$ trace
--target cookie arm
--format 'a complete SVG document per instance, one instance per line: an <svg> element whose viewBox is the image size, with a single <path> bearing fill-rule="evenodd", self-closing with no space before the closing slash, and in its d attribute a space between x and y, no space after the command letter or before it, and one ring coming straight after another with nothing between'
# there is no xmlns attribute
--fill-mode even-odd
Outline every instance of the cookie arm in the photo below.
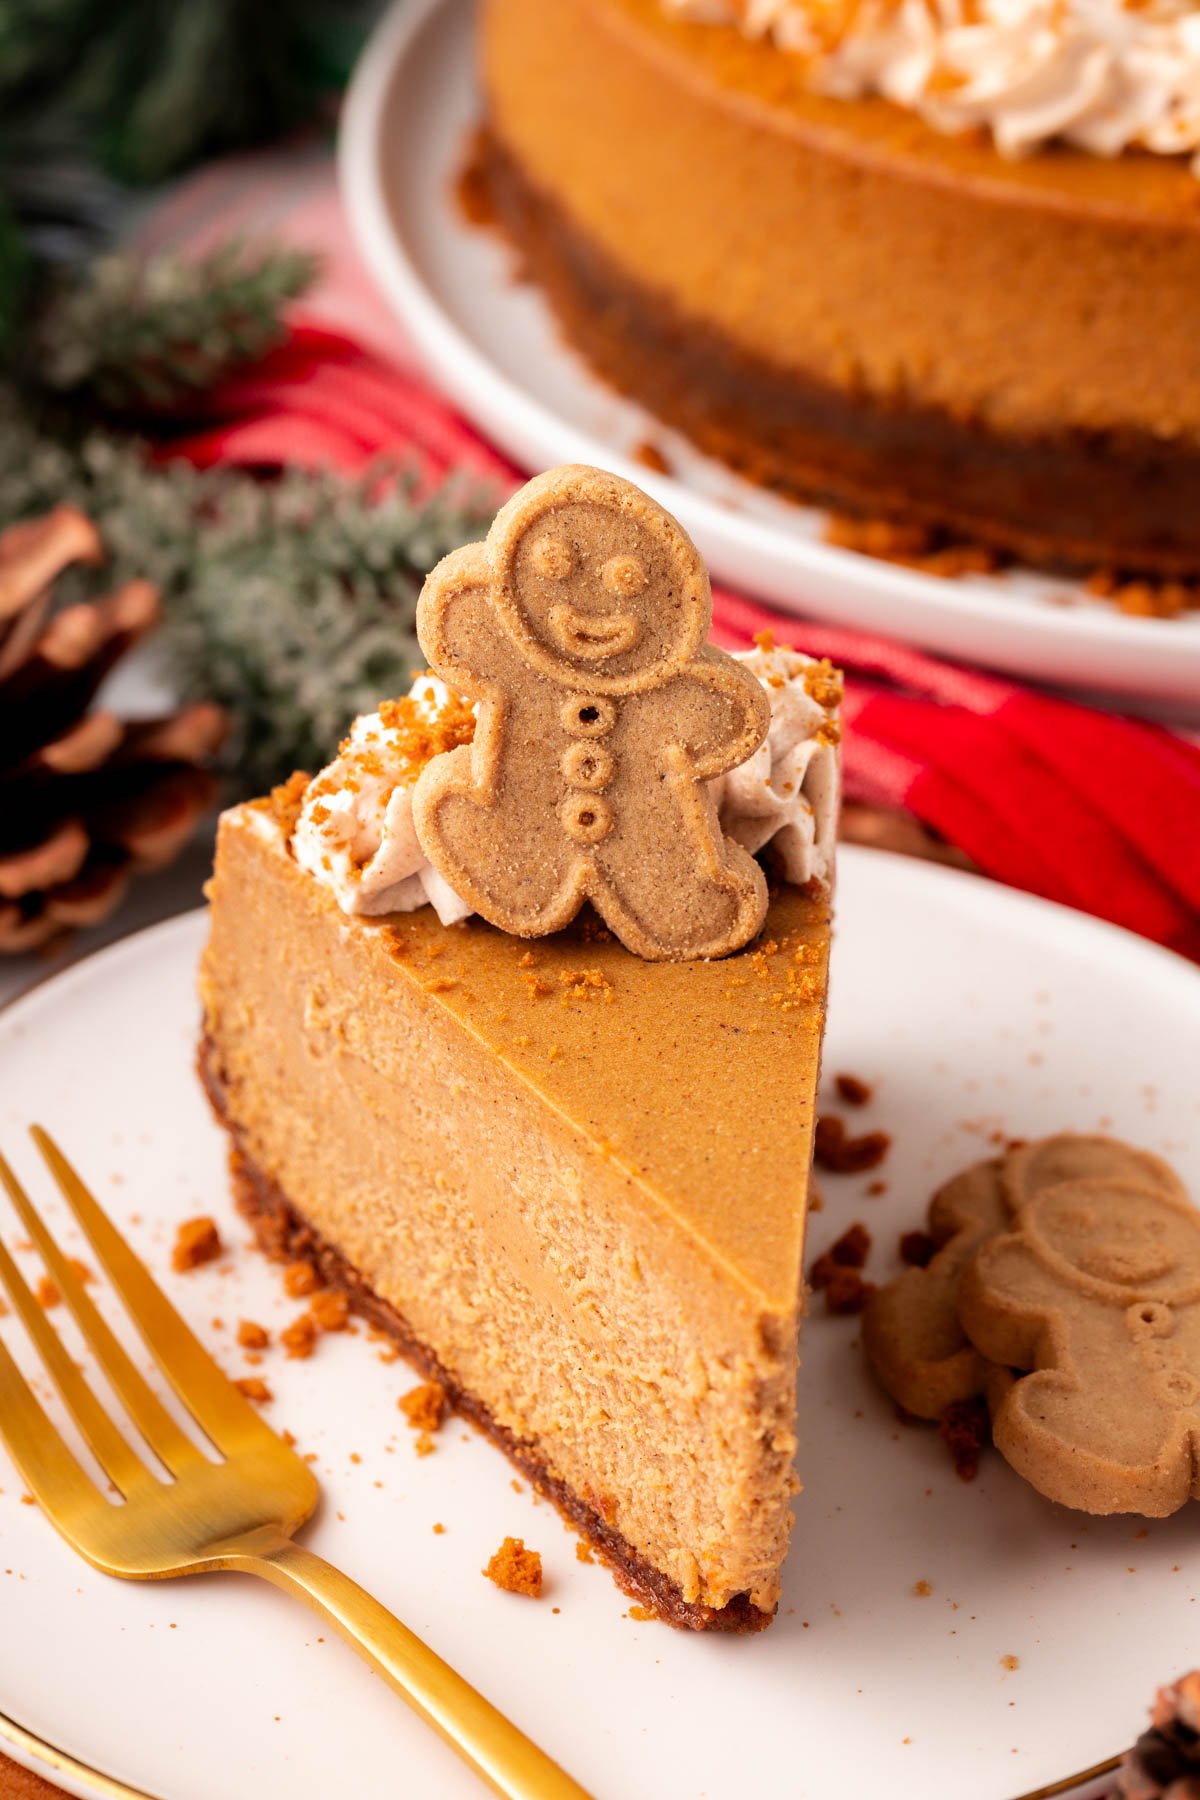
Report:
<svg viewBox="0 0 1200 1800"><path fill-rule="evenodd" d="M493 651L504 634L490 604L491 572L484 545L472 544L456 549L441 560L428 575L417 604L416 629L421 648L434 672L449 685L472 698L482 699L492 691L483 671L495 665Z"/></svg>
<svg viewBox="0 0 1200 1800"><path fill-rule="evenodd" d="M707 780L738 766L754 753L765 740L770 723L770 704L763 685L747 670L716 649L706 646L665 691L670 696L674 714L666 731L681 727L682 743L672 747L686 763L686 774L694 780Z"/></svg>

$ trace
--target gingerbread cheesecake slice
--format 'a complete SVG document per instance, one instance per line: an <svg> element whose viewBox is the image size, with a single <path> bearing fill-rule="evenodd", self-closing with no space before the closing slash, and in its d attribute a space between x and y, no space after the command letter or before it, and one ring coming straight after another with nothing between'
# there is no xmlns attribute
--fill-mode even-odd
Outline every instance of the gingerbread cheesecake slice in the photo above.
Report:
<svg viewBox="0 0 1200 1800"><path fill-rule="evenodd" d="M203 1077L233 1141L237 1198L269 1250L313 1258L593 1541L628 1589L676 1625L744 1631L767 1625L776 1606L791 1520L798 1328L803 1307L802 1263L827 979L840 682L828 667L766 644L736 663L710 648L635 686L611 672L630 649L597 651L599 606L587 560L611 489L572 471L571 501L532 483L538 563L576 569L570 602L589 623L582 655L610 670L611 687L588 706L610 720L615 770L633 753L621 718L647 701L668 709L674 680L739 695L748 683L762 741L747 760L684 795L682 816L718 856L695 879L711 885L751 868L766 910L761 930L730 955L651 958L623 944L628 915L612 898L634 851L628 784L591 789L612 796L608 862L597 874L590 840L571 866L590 901L564 929L519 935L479 916L492 903L486 866L465 899L435 864L437 834L421 834L423 785L456 757L458 808L491 806L493 790L469 787L474 749L518 748L510 708L488 718L488 688L473 706L431 679L357 723L331 768L223 816L211 893L212 933L202 964ZM651 572L645 604L674 622L682 587L656 575L637 502L620 492L606 527L620 534L618 604L630 618L635 550ZM476 619L500 560L508 515L456 581L460 562L429 580L451 614L460 594ZM686 708L664 753L675 787L649 773L633 798L671 814L692 757ZM599 566L612 590L613 543L605 537ZM538 741L523 770L554 766Z"/></svg>

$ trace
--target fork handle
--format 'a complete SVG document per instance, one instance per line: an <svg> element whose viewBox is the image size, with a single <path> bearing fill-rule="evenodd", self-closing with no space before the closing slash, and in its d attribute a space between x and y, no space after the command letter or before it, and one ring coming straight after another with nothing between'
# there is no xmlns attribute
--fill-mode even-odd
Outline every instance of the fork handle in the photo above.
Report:
<svg viewBox="0 0 1200 1800"><path fill-rule="evenodd" d="M591 1800L584 1789L370 1594L334 1566L278 1533L255 1533L242 1541L245 1547L221 1558L224 1565L258 1575L301 1600L325 1618L498 1793L510 1800Z"/></svg>

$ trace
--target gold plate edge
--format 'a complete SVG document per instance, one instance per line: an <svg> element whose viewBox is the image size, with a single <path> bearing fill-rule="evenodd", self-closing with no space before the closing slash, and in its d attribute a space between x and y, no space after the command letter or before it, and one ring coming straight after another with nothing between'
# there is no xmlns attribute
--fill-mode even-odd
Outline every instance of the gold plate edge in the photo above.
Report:
<svg viewBox="0 0 1200 1800"><path fill-rule="evenodd" d="M87 1787L88 1791L107 1800L161 1800L146 1790L133 1787L86 1764L22 1726L0 1711L0 1743L6 1742L53 1772L68 1775Z"/></svg>
<svg viewBox="0 0 1200 1800"><path fill-rule="evenodd" d="M1015 1796L1013 1800L1055 1800L1055 1797L1067 1795L1086 1784L1116 1773L1121 1764L1124 1752L1120 1752L1079 1772L1059 1779L1051 1783Z"/></svg>

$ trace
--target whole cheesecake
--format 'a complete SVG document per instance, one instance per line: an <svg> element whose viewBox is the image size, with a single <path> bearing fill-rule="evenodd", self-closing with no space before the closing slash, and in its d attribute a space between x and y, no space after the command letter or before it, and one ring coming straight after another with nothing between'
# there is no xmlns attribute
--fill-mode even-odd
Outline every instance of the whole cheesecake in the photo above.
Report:
<svg viewBox="0 0 1200 1800"><path fill-rule="evenodd" d="M1185 158L1130 148L1110 157L1058 142L1011 161L981 132L950 135L886 98L838 98L810 91L805 59L734 27L672 17L657 0L484 0L479 47L486 106L481 165L495 209L570 338L603 375L718 457L770 488L877 516L946 529L1035 562L1181 576L1200 574L1200 184Z"/></svg>

